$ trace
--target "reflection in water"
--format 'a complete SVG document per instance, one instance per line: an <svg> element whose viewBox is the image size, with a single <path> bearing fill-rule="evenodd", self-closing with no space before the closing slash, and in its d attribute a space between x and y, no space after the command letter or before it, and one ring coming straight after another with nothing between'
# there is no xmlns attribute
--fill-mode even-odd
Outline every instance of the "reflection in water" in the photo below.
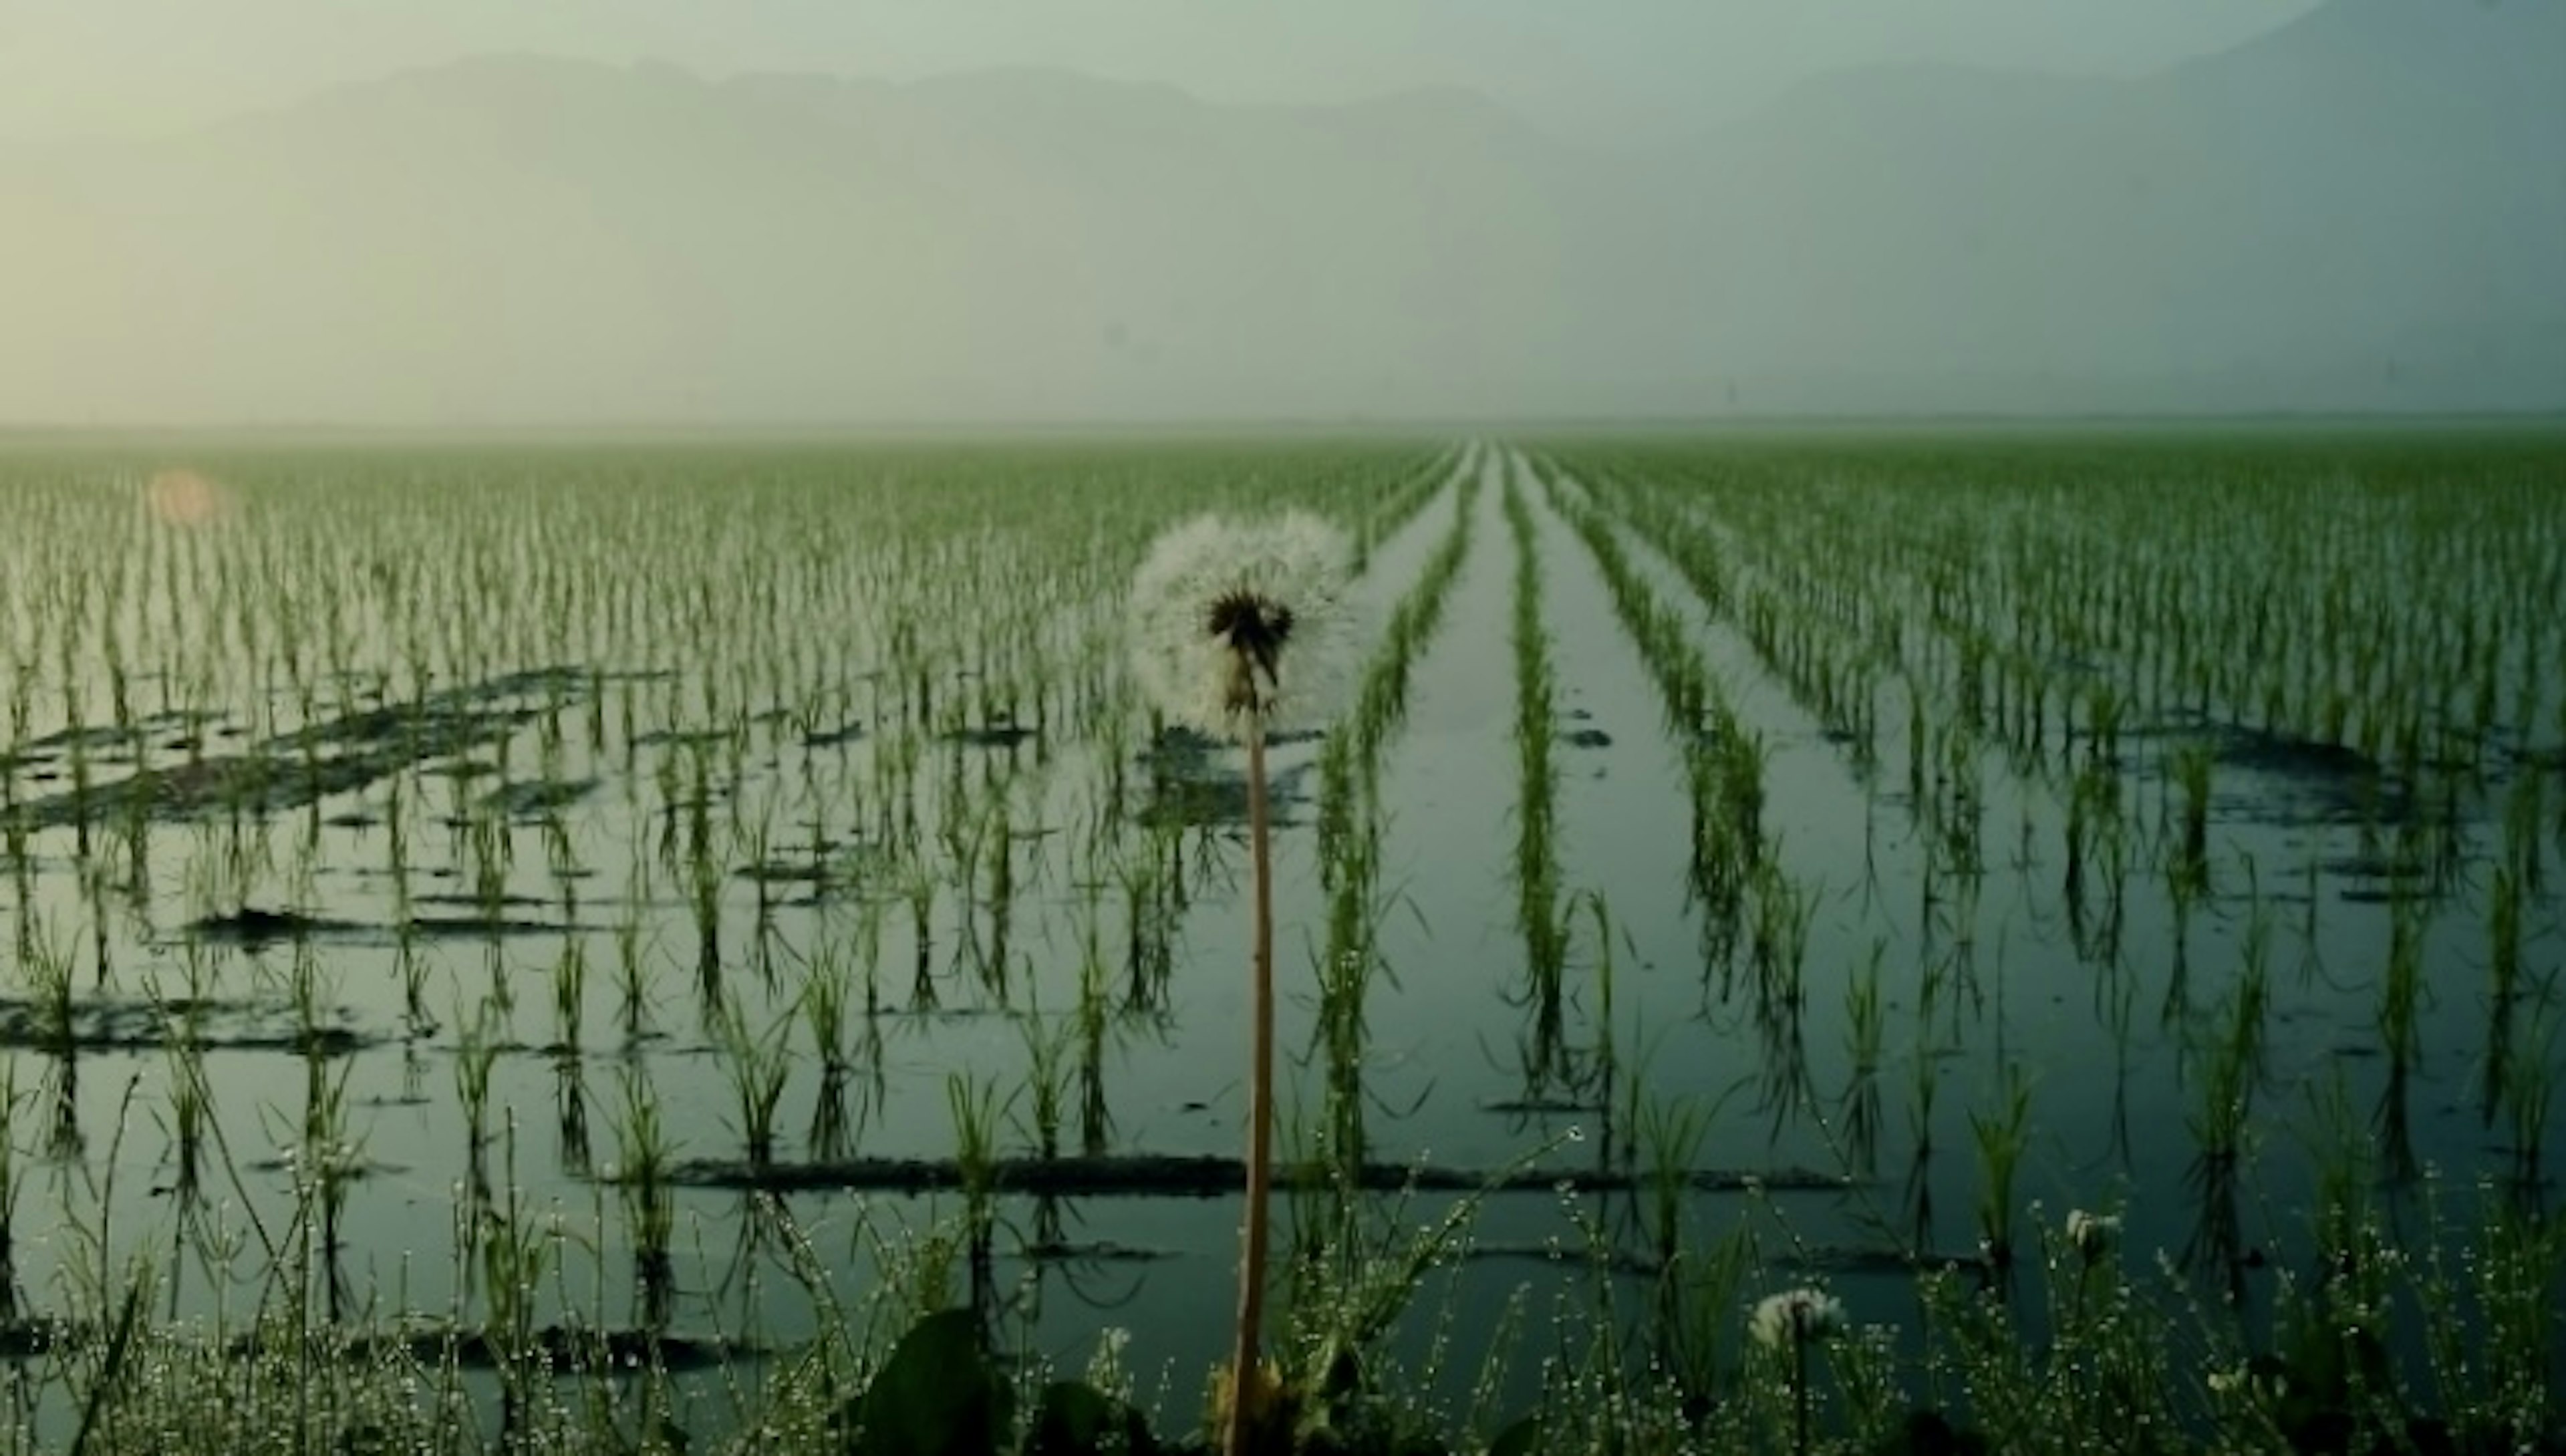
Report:
<svg viewBox="0 0 2566 1456"><path fill-rule="evenodd" d="M19 1317L21 1304L17 1263L16 1224L22 1188L17 1160L15 1136L20 1099L15 1074L16 1064L13 1059L0 1075L0 1325L14 1323Z"/></svg>
<svg viewBox="0 0 2566 1456"><path fill-rule="evenodd" d="M2179 1037L2187 1025L2191 1008L2189 1001L2190 955L2190 903L2188 897L2180 897L2173 901L2173 925L2170 937L2171 961L2159 1017L2160 1028Z"/></svg>
<svg viewBox="0 0 2566 1456"><path fill-rule="evenodd" d="M1092 946L1082 965L1082 983L1076 1019L1077 1026L1080 1146L1084 1156L1103 1156L1111 1142L1113 1123L1106 1093L1105 1057L1108 1020L1104 965Z"/></svg>
<svg viewBox="0 0 2566 1456"><path fill-rule="evenodd" d="M669 1249L637 1243L634 1248L634 1263L638 1302L637 1326L646 1332L665 1333L673 1320L675 1289L673 1260Z"/></svg>
<svg viewBox="0 0 2566 1456"><path fill-rule="evenodd" d="M45 1147L47 1158L64 1163L77 1163L87 1151L87 1139L82 1127L79 1089L79 1060L76 1052L67 1048L48 1062L43 1084L52 1104Z"/></svg>
<svg viewBox="0 0 2566 1456"><path fill-rule="evenodd" d="M2398 1060L2390 1062L2374 1119L2386 1176L2394 1182L2411 1182L2419 1175L2420 1165L2414 1148L2409 1093L2410 1068L2406 1062Z"/></svg>
<svg viewBox="0 0 2566 1456"><path fill-rule="evenodd" d="M305 1057L306 1087L301 1139L291 1158L298 1216L309 1221L317 1205L328 1318L334 1325L342 1320L351 1297L345 1266L344 1217L354 1181L364 1170L363 1155L353 1140L348 1122L347 1092L351 1067L343 1062L334 1078L328 1061L316 1053Z"/></svg>
<svg viewBox="0 0 2566 1456"><path fill-rule="evenodd" d="M171 1190L184 1206L199 1195L204 1146L209 1129L211 1092L205 1082L202 1049L189 1036L172 1044L168 1057L170 1068L166 1127L172 1164ZM0 1149L0 1157L7 1157L6 1149Z"/></svg>
<svg viewBox="0 0 2566 1456"><path fill-rule="evenodd" d="M1838 1104L1849 1163L1865 1178L1876 1175L1884 1112L1880 1078L1884 1052L1886 1014L1882 996L1882 969L1888 949L1886 940L1878 940L1863 970L1848 982L1845 1000L1847 1053L1850 1066L1847 1085Z"/></svg>
<svg viewBox="0 0 2566 1456"><path fill-rule="evenodd" d="M2243 1298L2246 1261L2238 1199L2239 1158L2231 1151L2205 1150L2192 1161L2184 1179L2193 1199L2194 1214L2182 1261L2186 1268L2218 1279L2230 1301Z"/></svg>
<svg viewBox="0 0 2566 1456"><path fill-rule="evenodd" d="M2481 1055L2483 1065L2479 1083L2479 1119L2481 1128L2491 1129L2514 1087L2513 1046L2516 1037L2515 1020L2519 997L2518 905L2512 909L2509 936L2501 911L2497 912L2490 998ZM2545 1047L2532 1049L2535 1054L2545 1052Z"/></svg>
<svg viewBox="0 0 2566 1456"><path fill-rule="evenodd" d="M2401 1183L2413 1180L2420 1170L2412 1139L2408 1092L2409 1080L2421 1050L2420 1018L2424 976L2423 946L2432 906L2425 896L2399 891L2391 899L2388 955L2376 1018L2387 1070L2375 1121L2381 1141L2386 1176Z"/></svg>
<svg viewBox="0 0 2566 1456"><path fill-rule="evenodd" d="M1929 1050L1920 1045L1915 1056L1918 1070L1915 1098L1910 1107L1910 1154L1904 1187L1910 1249L1921 1257L1929 1254L1934 1247L1936 1226L1934 1217L1932 1163L1934 1154L1933 1107L1936 1085Z"/></svg>
<svg viewBox="0 0 2566 1456"><path fill-rule="evenodd" d="M1797 995L1760 997L1752 1012L1760 1047L1758 1109L1768 1114L1768 1135L1777 1140L1815 1093L1811 1086L1801 1004Z"/></svg>
<svg viewBox="0 0 2566 1456"><path fill-rule="evenodd" d="M722 1220L732 1229L732 1241L726 1266L711 1296L711 1303L730 1302L729 1314L718 1317L724 1327L750 1333L760 1328L768 1295L765 1289L767 1266L775 1263L787 1279L801 1279L802 1266L797 1257L797 1230L780 1198L765 1189L749 1188L741 1190L729 1218Z"/></svg>
<svg viewBox="0 0 2566 1456"><path fill-rule="evenodd" d="M1992 1114L1969 1113L1970 1128L1978 1156L1980 1179L1977 1214L1980 1258L1990 1283L2010 1295L2017 1250L2015 1233L2018 1176L2031 1131L2030 1088L2018 1064L2006 1063L2002 1074L2001 1108Z"/></svg>
<svg viewBox="0 0 2566 1456"><path fill-rule="evenodd" d="M2137 992L2137 981L2117 967L2105 967L2096 979L2096 996L2114 1045L2114 1075L2110 1116L2109 1148L2105 1166L2128 1167L2133 1158L2130 1115L2134 1025L2133 1010Z"/></svg>
<svg viewBox="0 0 2566 1456"><path fill-rule="evenodd" d="M1126 931L1124 1012L1131 1015L1157 1016L1168 1010L1168 994L1185 908L1180 876L1181 850L1175 833L1155 831L1141 845L1129 847L1118 859L1116 873L1124 891Z"/></svg>
<svg viewBox="0 0 2566 1456"><path fill-rule="evenodd" d="M847 1105L849 1069L835 1063L824 1063L817 1086L805 1139L809 1156L823 1162L843 1160L851 1154L852 1134Z"/></svg>
<svg viewBox="0 0 2566 1456"><path fill-rule="evenodd" d="M588 1097L584 1078L584 1066L576 1054L565 1054L556 1059L554 1067L557 1137L557 1154L561 1168L570 1177L585 1179L592 1170L593 1153L589 1123Z"/></svg>
<svg viewBox="0 0 2566 1456"><path fill-rule="evenodd" d="M622 1120L618 1130L618 1161L613 1175L625 1225L625 1244L632 1252L639 1327L651 1332L665 1331L672 1316L674 1291L672 1248L675 1220L674 1195L668 1176L673 1164L673 1150L661 1122L659 1103L643 1070L638 1063L627 1062L621 1070Z"/></svg>

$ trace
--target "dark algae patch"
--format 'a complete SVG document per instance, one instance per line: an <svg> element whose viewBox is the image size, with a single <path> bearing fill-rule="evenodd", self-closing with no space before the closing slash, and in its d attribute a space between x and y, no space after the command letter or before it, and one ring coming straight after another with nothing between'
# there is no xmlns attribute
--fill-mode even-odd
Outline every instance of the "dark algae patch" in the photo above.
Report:
<svg viewBox="0 0 2566 1456"><path fill-rule="evenodd" d="M184 1042L205 1050L284 1052L320 1058L348 1057L385 1044L389 1039L355 1026L349 1013L335 1010L328 1020L306 1025L286 1001L90 998L64 1003L26 1001L0 998L0 1047L53 1052L153 1051Z"/></svg>
<svg viewBox="0 0 2566 1456"><path fill-rule="evenodd" d="M256 819L301 809L333 796L362 789L434 760L461 757L499 744L545 712L578 704L595 678L568 667L513 672L393 705L364 709L255 742L239 753L207 756L174 765L144 768L112 783L27 801L14 811L20 826L30 829L140 819L181 822L237 814Z"/></svg>
<svg viewBox="0 0 2566 1456"><path fill-rule="evenodd" d="M206 942L231 945L254 952L275 945L311 941L326 941L383 948L398 944L403 938L460 939L560 934L575 931L579 926L543 920L516 918L479 909L414 914L398 924L373 923L285 910L245 907L237 911L201 917L185 926L188 935ZM469 900L420 896L418 903L472 904ZM513 898L502 903L523 905L535 902Z"/></svg>

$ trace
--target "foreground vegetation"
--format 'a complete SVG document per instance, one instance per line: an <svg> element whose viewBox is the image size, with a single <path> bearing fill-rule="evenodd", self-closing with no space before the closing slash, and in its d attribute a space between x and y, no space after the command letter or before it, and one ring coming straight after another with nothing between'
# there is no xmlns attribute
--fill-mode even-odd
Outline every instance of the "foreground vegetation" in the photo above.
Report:
<svg viewBox="0 0 2566 1456"><path fill-rule="evenodd" d="M1909 1327L1855 1326L1822 1290L1803 1286L1747 1302L1789 1256L1739 1236L1635 1273L1601 1232L1562 1256L1579 1276L1546 1304L1517 1296L1499 1330L1465 1333L1434 1309L1471 1237L1466 1216L1419 1231L1382 1220L1369 1245L1301 1263L1275 1351L1278 1393L1253 1415L1260 1449L1343 1453L1735 1451L2526 1452L2566 1450L2559 1294L2566 1293L2566 1233L2554 1219L2440 1188L2421 1243L2464 1253L2414 1259L2348 1164L2332 1204L2250 1300L2210 1300L2165 1256L2121 1247L2118 1218L2076 1211L2040 1230L2037 1258L1998 1284L1959 1268L1914 1271ZM1221 1391L1187 1389L1181 1374L1131 1368L1110 1330L1083 1370L1059 1370L1006 1320L953 1301L971 1233L957 1225L904 1231L904 1273L805 1348L748 1353L756 1343L618 1336L599 1324L379 1331L298 1323L285 1299L230 1320L171 1321L151 1312L165 1292L146 1268L120 1270L83 1319L36 1326L13 1348L7 1449L474 1452L485 1451L1139 1452L1211 1450ZM502 1231L492 1277L565 1282L588 1257L554 1225ZM1393 1325L1419 1318L1436 1326L1421 1359L1393 1355ZM1510 1363L1539 1370L1539 1394L1525 1406L1498 1397ZM816 1256L779 1208L768 1208L800 1258Z"/></svg>

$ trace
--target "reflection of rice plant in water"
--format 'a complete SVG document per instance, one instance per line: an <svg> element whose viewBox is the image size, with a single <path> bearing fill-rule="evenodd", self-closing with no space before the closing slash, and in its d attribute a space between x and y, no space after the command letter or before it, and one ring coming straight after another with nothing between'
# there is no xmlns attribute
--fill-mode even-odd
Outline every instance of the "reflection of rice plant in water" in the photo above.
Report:
<svg viewBox="0 0 2566 1456"><path fill-rule="evenodd" d="M0 1074L0 1322L14 1322L19 1315L18 1278L16 1259L16 1220L21 1194L14 1151L16 1115L20 1098L14 1060Z"/></svg>
<svg viewBox="0 0 2566 1456"><path fill-rule="evenodd" d="M622 1069L619 1091L622 1114L617 1127L618 1158L613 1177L622 1207L642 1326L652 1331L666 1326L671 1306L673 1273L672 1246L675 1227L674 1197L668 1178L675 1152L664 1131L655 1092L642 1073L629 1064Z"/></svg>
<svg viewBox="0 0 2566 1456"><path fill-rule="evenodd" d="M1555 760L1557 689L1543 607L1542 577L1530 509L1516 479L1508 477L1502 503L1514 545L1514 607L1510 639L1516 672L1515 744L1517 752L1516 839L1511 871L1517 899L1517 923L1524 945L1526 973L1520 1000L1532 1019L1521 1048L1527 1101L1546 1097L1551 1081L1563 1071L1563 982L1567 949L1560 870L1555 842L1559 772Z"/></svg>
<svg viewBox="0 0 2566 1456"><path fill-rule="evenodd" d="M1875 943L1869 958L1848 980L1845 994L1848 1082L1838 1103L1839 1118L1844 1129L1849 1159L1866 1177L1876 1170L1883 1119L1880 1074L1884 1058L1885 1017L1881 973L1888 946L1884 941Z"/></svg>
<svg viewBox="0 0 2566 1456"><path fill-rule="evenodd" d="M466 1138L466 1164L470 1191L475 1201L486 1201L489 1189L485 1154L489 1137L488 1117L492 1074L499 1054L503 1027L486 1002L468 1019L458 1018L462 1026L454 1059L454 1071L457 1099L462 1111Z"/></svg>
<svg viewBox="0 0 2566 1456"><path fill-rule="evenodd" d="M2170 771L2181 791L2180 834L2173 872L2187 890L2205 890L2208 882L2207 839L2208 805L2215 759L2209 745L2196 743L2183 745L2171 758Z"/></svg>
<svg viewBox="0 0 2566 1456"><path fill-rule="evenodd" d="M735 1130L741 1138L750 1164L761 1167L773 1161L779 1107L790 1070L788 1039L793 1026L790 1016L780 1018L763 1033L756 1032L737 997L726 1000L714 1029L715 1044L722 1049L722 1066L733 1094L737 1120Z"/></svg>
<svg viewBox="0 0 2566 1456"><path fill-rule="evenodd" d="M1014 1100L1011 1092L1003 1101L993 1081L975 1081L957 1072L947 1076L945 1089L956 1150L956 1164L965 1201L964 1228L973 1309L986 1309L993 1296L991 1262L995 1217L994 1203L997 1124Z"/></svg>
<svg viewBox="0 0 2566 1456"><path fill-rule="evenodd" d="M2000 1110L1983 1115L1973 1110L1968 1118L1979 1158L1980 1176L1977 1210L1981 1256L1990 1279L2002 1284L2010 1275L2014 1257L2014 1197L2017 1174L2030 1137L2030 1091L2018 1067L2006 1067L1998 1092Z"/></svg>
<svg viewBox="0 0 2566 1456"><path fill-rule="evenodd" d="M1250 1441L1251 1382L1263 1382L1258 1355L1268 1235L1266 1203L1271 1174L1273 1018L1271 874L1265 753L1268 732L1287 724L1316 722L1328 711L1338 648L1348 633L1342 597L1348 546L1339 531L1297 513L1268 523L1238 524L1207 517L1170 530L1155 543L1134 581L1131 598L1135 674L1156 710L1177 725L1246 744L1254 892L1252 1034L1248 1089L1248 1152L1238 1325L1234 1342L1225 1441L1231 1456L1242 1456Z"/></svg>

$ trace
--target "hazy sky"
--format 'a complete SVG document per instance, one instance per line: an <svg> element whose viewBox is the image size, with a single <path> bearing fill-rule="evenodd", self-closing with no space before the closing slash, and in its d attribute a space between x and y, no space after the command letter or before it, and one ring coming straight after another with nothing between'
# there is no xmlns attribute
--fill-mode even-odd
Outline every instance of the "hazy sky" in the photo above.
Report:
<svg viewBox="0 0 2566 1456"><path fill-rule="evenodd" d="M1623 137L1681 129L1736 113L1808 74L1881 62L1939 61L2076 73L2131 74L2231 45L2309 10L2315 0L0 0L0 138L158 131L281 102L329 85L484 51L526 51L620 62L657 58L714 76L741 70L814 70L897 79L996 66L1049 64L1118 79L1171 81L1212 100L1329 102L1426 84L1481 89L1558 130Z"/></svg>
<svg viewBox="0 0 2566 1456"><path fill-rule="evenodd" d="M378 423L412 426L1692 417L1706 413L2555 409L2566 374L2566 176L2552 138L2565 132L2566 0L0 0L0 423ZM1577 138L1665 138L1618 150L1556 143L1445 95L1358 110L1345 101L1421 88L1466 89ZM993 72L948 86L704 85L742 72L888 79ZM1778 102L1804 78L1903 62ZM1061 74L1177 86L1206 104Z"/></svg>

